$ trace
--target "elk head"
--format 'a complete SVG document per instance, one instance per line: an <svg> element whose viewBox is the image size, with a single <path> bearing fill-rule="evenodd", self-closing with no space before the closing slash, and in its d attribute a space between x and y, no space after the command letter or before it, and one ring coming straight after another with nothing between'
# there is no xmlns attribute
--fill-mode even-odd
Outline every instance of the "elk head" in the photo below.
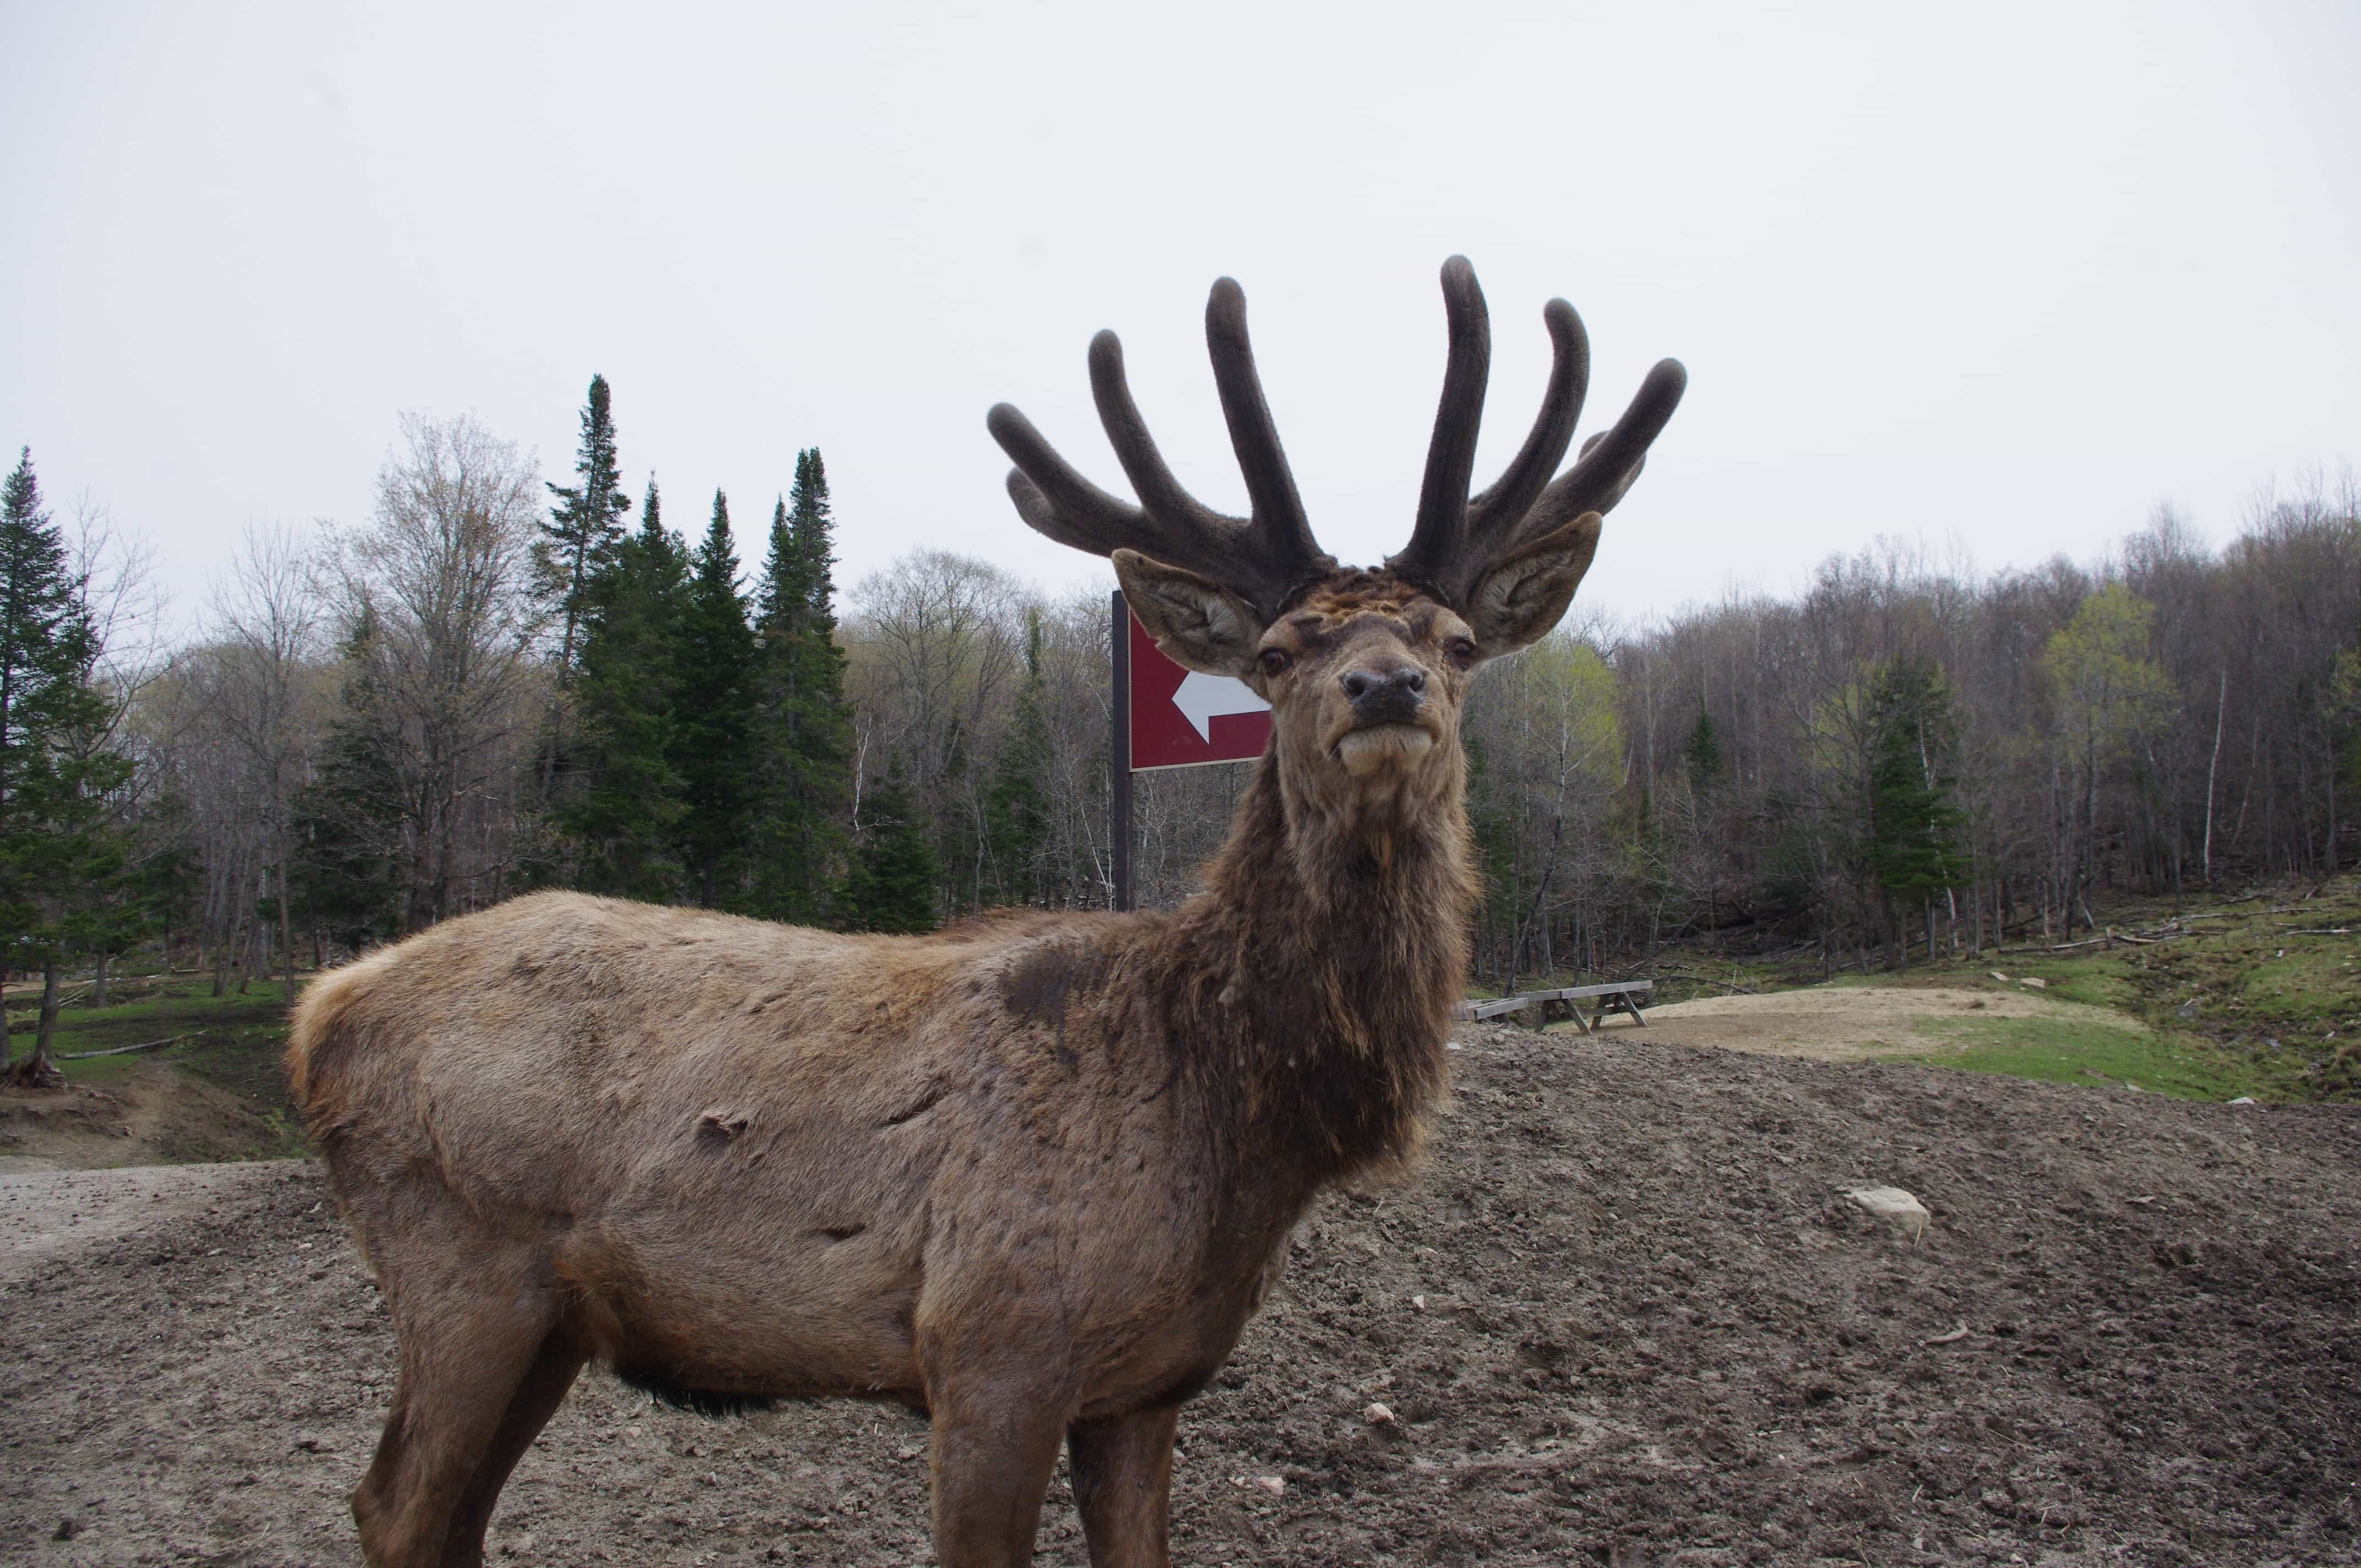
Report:
<svg viewBox="0 0 2361 1568"><path fill-rule="evenodd" d="M1082 478L1012 405L994 406L987 425L1016 465L1007 484L1023 520L1046 537L1112 559L1131 609L1168 654L1187 668L1244 679L1273 705L1277 758L1292 817L1304 807L1327 820L1391 828L1459 789L1465 767L1455 731L1469 677L1478 663L1536 641L1560 620L1596 551L1603 515L1630 488L1686 387L1681 365L1661 360L1616 425L1587 441L1575 466L1553 479L1571 443L1587 387L1589 351L1579 317L1563 299L1543 308L1555 355L1540 416L1501 478L1478 495L1468 492L1489 365L1488 315L1470 263L1455 256L1441 270L1451 338L1444 386L1411 539L1378 570L1345 569L1315 543L1255 371L1240 287L1224 277L1212 289L1205 325L1218 390L1252 505L1246 519L1216 513L1186 492L1163 461L1127 389L1120 344L1111 331L1094 337L1088 355L1094 397L1106 433L1140 500L1134 506Z"/></svg>

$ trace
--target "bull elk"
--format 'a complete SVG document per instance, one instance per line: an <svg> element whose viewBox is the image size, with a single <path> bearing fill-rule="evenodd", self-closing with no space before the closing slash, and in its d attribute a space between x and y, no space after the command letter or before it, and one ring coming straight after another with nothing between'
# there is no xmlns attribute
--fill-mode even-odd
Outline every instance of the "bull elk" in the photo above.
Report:
<svg viewBox="0 0 2361 1568"><path fill-rule="evenodd" d="M946 1568L1026 1563L1061 1442L1094 1565L1163 1565L1176 1413L1220 1368L1268 1289L1291 1229L1323 1188L1411 1153L1447 1076L1444 1046L1466 969L1475 896L1457 719L1475 668L1542 638L1562 617L1618 501L1684 389L1680 365L1659 363L1625 414L1559 477L1588 379L1585 332L1563 300L1543 312L1555 355L1539 420L1497 484L1468 494L1489 356L1488 313L1467 262L1444 266L1449 357L1411 539L1378 570L1345 569L1317 546L1260 389L1236 284L1213 285L1205 324L1221 400L1252 504L1248 518L1218 515L1184 491L1158 453L1127 389L1118 340L1103 332L1088 355L1096 404L1137 507L1083 479L1013 407L989 412L1023 521L1051 539L1111 559L1133 608L1164 650L1190 669L1239 677L1271 702L1275 728L1199 894L1172 913L998 913L924 938L844 935L566 894L540 894L446 924L324 977L302 998L287 1058L294 1093L388 1307L401 1357L390 1418L353 1505L366 1562L382 1568L475 1565L501 1486L587 1363L695 1409L825 1395L899 1401L929 1416L933 1532Z"/></svg>

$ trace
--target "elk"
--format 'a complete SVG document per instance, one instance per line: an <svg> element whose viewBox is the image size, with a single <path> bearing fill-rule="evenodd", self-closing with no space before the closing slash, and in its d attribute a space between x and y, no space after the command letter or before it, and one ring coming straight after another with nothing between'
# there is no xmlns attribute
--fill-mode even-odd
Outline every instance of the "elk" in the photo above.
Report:
<svg viewBox="0 0 2361 1568"><path fill-rule="evenodd" d="M1205 319L1220 398L1253 505L1246 519L1216 514L1185 492L1159 455L1127 389L1118 340L1101 333L1088 356L1098 411L1139 505L1090 484L1006 404L987 423L1016 465L1007 484L1023 521L1057 542L1109 557L1142 623L1181 664L1245 680L1272 703L1275 728L1198 896L1164 914L1000 912L924 938L844 935L566 894L539 894L443 925L321 978L301 1000L288 1055L291 1086L396 1331L400 1372L381 1442L352 1499L365 1560L379 1568L476 1565L500 1486L586 1364L708 1412L774 1398L840 1396L900 1402L929 1417L932 1528L945 1568L1025 1563L1061 1442L1094 1565L1164 1565L1176 1414L1221 1366L1267 1293L1296 1223L1322 1189L1412 1155L1446 1079L1445 1040L1468 961L1472 870L1457 722L1473 671L1554 627L1686 381L1669 359L1561 477L1589 369L1583 326L1563 300L1543 310L1555 355L1538 422L1498 483L1468 494L1490 349L1485 302L1466 261L1444 265L1448 367L1411 542L1379 569L1344 569L1315 543L1259 386L1237 285L1218 280Z"/></svg>

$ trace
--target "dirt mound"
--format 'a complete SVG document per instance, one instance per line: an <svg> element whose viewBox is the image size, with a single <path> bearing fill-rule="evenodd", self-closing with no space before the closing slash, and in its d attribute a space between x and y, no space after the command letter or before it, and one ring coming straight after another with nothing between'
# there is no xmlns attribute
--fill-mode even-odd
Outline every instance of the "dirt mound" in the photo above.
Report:
<svg viewBox="0 0 2361 1568"><path fill-rule="evenodd" d="M2139 1030L2139 1022L2110 1009L2053 1001L2021 992L1949 987L1829 986L1758 995L1732 994L1647 1009L1648 1025L1664 1030L1668 1042L1834 1061L1857 1061L1905 1052L1940 1052L1957 1041L1931 1031L1928 1025L1957 1019L2045 1018L2098 1029Z"/></svg>
<svg viewBox="0 0 2361 1568"><path fill-rule="evenodd" d="M51 1168L93 1169L166 1163L234 1160L282 1146L286 1140L254 1106L221 1086L163 1063L142 1063L120 1080L101 1085L71 1084L55 1091L0 1091L0 1172Z"/></svg>
<svg viewBox="0 0 2361 1568"><path fill-rule="evenodd" d="M1326 1200L1296 1237L1290 1273L1215 1387L1186 1413L1175 1494L1176 1554L1189 1563L2343 1563L2356 1561L2361 1382L2352 1326L2361 1305L2361 1114L2348 1109L2206 1105L1897 1065L1835 1065L1675 1047L1635 1029L1588 1041L1472 1028L1432 1160L1404 1186ZM344 1496L368 1460L394 1368L383 1316L310 1167L279 1164L210 1174L185 1202L117 1193L107 1214L148 1205L156 1219L0 1253L0 1398L11 1485L0 1509L0 1557L62 1566L182 1560L261 1565L353 1561ZM493 1529L498 1562L857 1564L928 1561L923 1425L865 1406L811 1406L716 1423L659 1408L594 1374L522 1463ZM1916 1246L1841 1196L1872 1182L1908 1188L1934 1214ZM1044 1519L1042 1562L1079 1565L1083 1552L1062 1481ZM0 1201L0 1224L56 1227L56 1203L40 1217ZM16 1184L154 1181L141 1176L7 1178Z"/></svg>

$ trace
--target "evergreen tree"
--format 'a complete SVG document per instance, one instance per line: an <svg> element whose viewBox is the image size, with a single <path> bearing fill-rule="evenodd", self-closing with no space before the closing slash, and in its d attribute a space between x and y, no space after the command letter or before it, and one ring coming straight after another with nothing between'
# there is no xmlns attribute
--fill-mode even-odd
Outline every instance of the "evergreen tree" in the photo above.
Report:
<svg viewBox="0 0 2361 1568"><path fill-rule="evenodd" d="M1684 751L1684 762L1693 792L1702 795L1719 780L1724 763L1712 718L1701 705L1697 719Z"/></svg>
<svg viewBox="0 0 2361 1568"><path fill-rule="evenodd" d="M18 464L0 487L0 828L8 825L22 782L36 767L58 722L57 706L67 701L88 655L88 629L82 619L62 540L43 503L28 449L24 448Z"/></svg>
<svg viewBox="0 0 2361 1568"><path fill-rule="evenodd" d="M572 842L576 858L574 884L588 891L661 902L672 895L678 884L673 832L681 815L682 781L675 770L674 709L675 624L686 612L686 563L684 551L662 524L659 493L651 479L639 531L618 548L614 560L591 581L577 685L578 786L557 812L558 826Z"/></svg>
<svg viewBox="0 0 2361 1568"><path fill-rule="evenodd" d="M851 713L844 694L845 655L835 641L832 525L824 466L817 448L798 453L791 505L784 499L774 510L769 546L756 603L759 641L756 675L756 795L750 911L768 917L814 924L826 916L829 892L848 849L845 821L850 808Z"/></svg>
<svg viewBox="0 0 2361 1568"><path fill-rule="evenodd" d="M1942 673L1929 661L1904 657L1885 666L1877 675L1870 699L1874 747L1872 761L1869 863L1880 886L1891 897L1922 911L1930 960L1934 950L1934 899L1970 880L1970 860L1962 842L1964 814L1955 801L1956 725Z"/></svg>
<svg viewBox="0 0 2361 1568"><path fill-rule="evenodd" d="M734 874L745 848L752 810L753 732L749 715L756 644L738 587L739 566L730 526L725 495L717 489L708 534L695 553L682 612L675 623L672 768L681 782L682 812L674 831L698 904L714 908L734 892Z"/></svg>
<svg viewBox="0 0 2361 1568"><path fill-rule="evenodd" d="M557 503L544 524L534 554L545 592L558 603L562 630L558 666L561 684L570 682L575 673L577 636L592 584L611 563L627 532L624 521L630 510L629 498L621 488L609 386L602 375L593 375L582 416L575 487L547 486Z"/></svg>
<svg viewBox="0 0 2361 1568"><path fill-rule="evenodd" d="M845 929L911 935L933 929L938 923L934 889L939 869L927 828L899 759L895 759L880 786L863 803L866 830L853 853L850 871L837 899L838 922Z"/></svg>
<svg viewBox="0 0 2361 1568"><path fill-rule="evenodd" d="M296 794L290 835L296 848L290 867L290 894L297 916L314 933L356 954L399 934L404 881L400 864L405 808L395 751L400 739L385 716L379 692L375 644L380 631L373 609L365 603L340 652L345 670L336 718L328 725L314 776Z"/></svg>
<svg viewBox="0 0 2361 1568"><path fill-rule="evenodd" d="M114 798L129 781L132 765L109 744L109 707L93 678L99 650L61 535L43 505L27 448L0 489L0 941L17 962L44 973L43 1001L34 1053L10 1072L20 1082L53 1081L49 1052L57 1013L60 970L66 955L116 942L131 864Z"/></svg>
<svg viewBox="0 0 2361 1568"><path fill-rule="evenodd" d="M994 767L985 799L986 826L998 903L1031 905L1043 901L1047 881L1044 861L1049 840L1049 780L1050 747L1038 610L1028 611L1025 676L1018 690L1011 730Z"/></svg>

